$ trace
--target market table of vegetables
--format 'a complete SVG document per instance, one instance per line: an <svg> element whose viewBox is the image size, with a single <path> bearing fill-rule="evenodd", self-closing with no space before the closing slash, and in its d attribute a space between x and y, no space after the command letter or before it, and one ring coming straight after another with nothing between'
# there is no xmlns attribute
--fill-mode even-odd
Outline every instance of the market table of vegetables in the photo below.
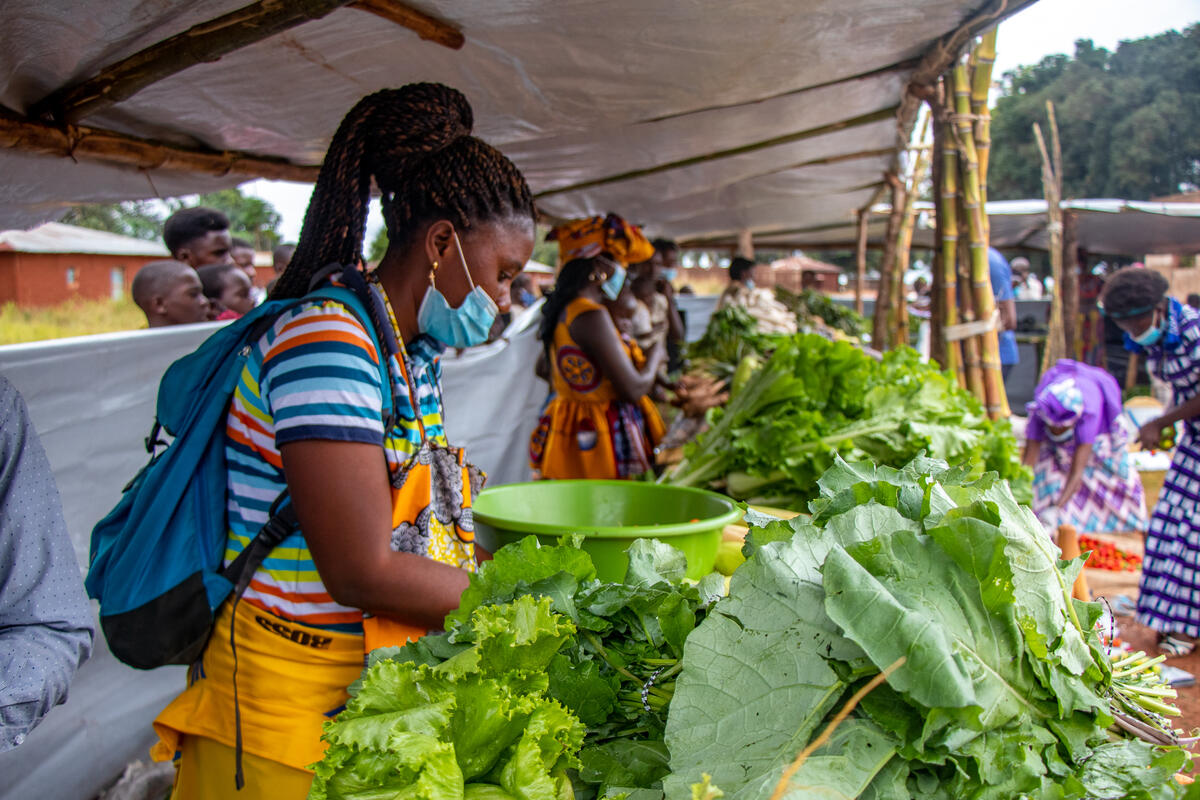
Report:
<svg viewBox="0 0 1200 800"><path fill-rule="evenodd" d="M694 355L732 396L665 481L714 488L737 498L809 512L786 522L748 510L749 535L730 577L716 573L690 583L682 554L657 539L639 539L629 550L629 569L622 583L601 582L579 536L544 547L531 537L502 549L481 566L443 630L401 648L375 650L344 711L326 725L327 756L317 764L310 798L437 800L780 800L784 798L1200 798L1200 790L1178 776L1191 768L1187 734L1172 727L1174 691L1158 678L1157 659L1108 652L1096 630L1102 608L1070 597L1083 558L1065 563L1027 506L1029 482L1008 423L989 421L976 400L907 349L873 358L852 344L812 335L756 337L736 310L720 315Z"/></svg>

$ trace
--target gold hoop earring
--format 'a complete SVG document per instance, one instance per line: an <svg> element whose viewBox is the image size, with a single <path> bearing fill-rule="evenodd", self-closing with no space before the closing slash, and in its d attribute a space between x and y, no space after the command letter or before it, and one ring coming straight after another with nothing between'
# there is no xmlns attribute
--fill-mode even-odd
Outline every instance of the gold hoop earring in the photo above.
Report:
<svg viewBox="0 0 1200 800"><path fill-rule="evenodd" d="M601 277L599 273L593 272L589 277L589 281L593 282L598 281Z"/></svg>
<svg viewBox="0 0 1200 800"><path fill-rule="evenodd" d="M437 271L439 267L439 261L432 261L430 274L429 276L431 285L433 285L435 280L435 276Z"/></svg>

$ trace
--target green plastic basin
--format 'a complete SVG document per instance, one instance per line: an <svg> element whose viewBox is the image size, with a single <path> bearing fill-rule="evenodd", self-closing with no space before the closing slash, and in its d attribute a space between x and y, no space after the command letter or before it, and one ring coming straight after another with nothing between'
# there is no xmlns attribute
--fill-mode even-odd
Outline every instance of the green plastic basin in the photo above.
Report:
<svg viewBox="0 0 1200 800"><path fill-rule="evenodd" d="M624 551L638 538L656 538L682 551L687 557L688 577L697 580L712 571L724 527L739 520L742 512L727 498L704 490L627 481L574 480L544 481L501 486L486 490L472 501L476 540L489 552L533 534L543 544L553 545L565 534L583 535L582 547L591 557L601 580L615 582L623 579L629 562Z"/></svg>

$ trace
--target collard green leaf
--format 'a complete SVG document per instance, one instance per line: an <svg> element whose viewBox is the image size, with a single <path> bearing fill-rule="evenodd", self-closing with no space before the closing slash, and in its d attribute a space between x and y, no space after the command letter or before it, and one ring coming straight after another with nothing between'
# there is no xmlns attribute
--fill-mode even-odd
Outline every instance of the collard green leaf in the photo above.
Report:
<svg viewBox="0 0 1200 800"><path fill-rule="evenodd" d="M651 538L639 538L627 549L628 567L624 581L625 585L638 587L677 583L685 577L687 569L686 558L682 552L660 540Z"/></svg>

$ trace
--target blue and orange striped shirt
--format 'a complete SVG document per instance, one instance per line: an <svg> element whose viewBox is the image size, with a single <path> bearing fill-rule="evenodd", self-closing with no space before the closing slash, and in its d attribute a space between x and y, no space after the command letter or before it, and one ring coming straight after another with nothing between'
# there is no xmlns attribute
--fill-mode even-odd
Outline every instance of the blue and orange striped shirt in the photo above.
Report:
<svg viewBox="0 0 1200 800"><path fill-rule="evenodd" d="M430 440L445 445L442 415L440 355L444 348L424 335L407 348L411 385L406 385L394 357L391 372L398 384L395 426L384 435L382 413L384 399L378 351L373 338L350 310L334 300L305 302L283 314L254 347L235 390L227 422L226 455L229 470L227 562L234 560L267 521L271 504L286 487L278 446L299 440L330 440L375 444L384 448L389 470L395 473L420 447L421 435L414 411L414 396ZM242 599L277 616L315 626L354 632L361 631L362 611L335 603L321 580L302 532L298 531L273 550L255 575Z"/></svg>

